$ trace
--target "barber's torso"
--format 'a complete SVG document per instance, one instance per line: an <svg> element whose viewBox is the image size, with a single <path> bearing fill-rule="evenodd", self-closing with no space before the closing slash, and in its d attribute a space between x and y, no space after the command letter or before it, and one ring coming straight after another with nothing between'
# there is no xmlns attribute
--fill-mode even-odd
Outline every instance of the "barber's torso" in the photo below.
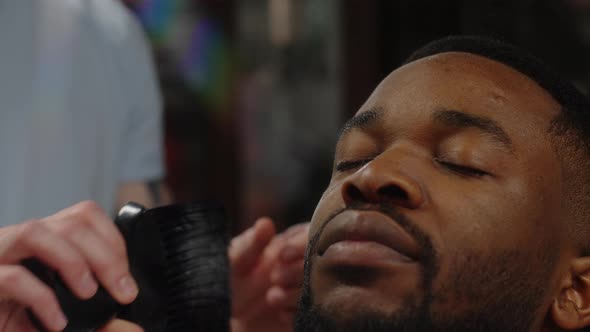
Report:
<svg viewBox="0 0 590 332"><path fill-rule="evenodd" d="M0 226L50 214L66 206L84 199L96 200L108 210L112 207L117 184L118 158L124 153L121 143L129 111L124 102L125 87L120 79L113 49L103 37L100 25L96 24L96 9L85 8L93 1L63 0L10 0L1 2L0 11ZM118 38L115 32L109 38Z"/></svg>

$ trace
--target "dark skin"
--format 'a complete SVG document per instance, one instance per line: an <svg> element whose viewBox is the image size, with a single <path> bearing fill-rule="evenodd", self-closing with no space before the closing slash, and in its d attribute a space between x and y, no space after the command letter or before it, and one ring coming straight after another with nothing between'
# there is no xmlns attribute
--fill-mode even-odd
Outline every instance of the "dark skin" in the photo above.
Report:
<svg viewBox="0 0 590 332"><path fill-rule="evenodd" d="M403 313L413 307L418 313L409 316L432 319L431 331L473 323L472 329L489 317L489 328L512 328L512 321L520 330L537 331L575 330L590 325L590 259L580 256L580 244L574 241L569 201L565 199L569 185L562 177L564 165L555 152L554 140L548 132L552 119L559 114L559 105L549 94L528 77L498 62L467 53L443 53L408 64L390 74L377 88L353 120L349 121L337 145L332 178L314 213L311 223L307 278L310 303L346 327L361 312L371 317L408 316Z"/></svg>

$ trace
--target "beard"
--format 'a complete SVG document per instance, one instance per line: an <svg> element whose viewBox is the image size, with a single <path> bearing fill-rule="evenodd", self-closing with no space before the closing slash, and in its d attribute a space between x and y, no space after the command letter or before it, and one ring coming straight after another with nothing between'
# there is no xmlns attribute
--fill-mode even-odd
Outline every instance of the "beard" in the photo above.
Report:
<svg viewBox="0 0 590 332"><path fill-rule="evenodd" d="M333 312L314 303L311 284L312 257L317 250L316 246L325 224L312 239L306 254L303 289L302 296L295 317L295 332L457 332L530 331L543 300L544 293L558 257L549 249L540 256L538 252L525 252L518 250L504 250L495 252L493 256L475 250L465 251L453 261L444 282L438 282L442 286L434 288L434 280L440 274L437 255L427 234L416 228L406 217L384 206L379 209L393 218L410 233L424 250L421 265L420 295L405 299L399 310L389 314L362 309L359 305L359 310L342 318L341 314Z"/></svg>

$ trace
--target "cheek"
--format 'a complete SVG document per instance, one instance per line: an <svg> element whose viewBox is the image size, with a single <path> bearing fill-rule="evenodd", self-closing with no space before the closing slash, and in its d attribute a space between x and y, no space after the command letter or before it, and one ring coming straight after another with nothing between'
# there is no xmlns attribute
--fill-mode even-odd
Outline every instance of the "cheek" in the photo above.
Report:
<svg viewBox="0 0 590 332"><path fill-rule="evenodd" d="M555 250L548 252L548 248L555 248L563 231L559 224L559 191L550 190L551 184L543 178L530 177L523 179L512 178L492 184L478 184L474 182L472 189L452 190L451 184L446 183L446 195L433 196L433 203L439 222L439 237L435 238L439 255L440 277L437 283L453 277L453 266L458 267L468 253L478 253L474 256L493 258L501 252L529 257L531 261L544 262L553 260L550 256Z"/></svg>
<svg viewBox="0 0 590 332"><path fill-rule="evenodd" d="M547 289L551 278L551 273L557 259L557 247L561 231L556 222L556 197L551 197L552 192L538 185L539 181L520 181L512 180L495 189L487 191L475 191L465 194L450 195L441 200L445 212L438 240L439 270L433 284L434 292L437 296L437 305L448 309L447 305L452 304L453 310L467 309L489 297L503 289L515 294L531 288L532 282L538 279L528 277L542 275L542 283L535 288Z"/></svg>
<svg viewBox="0 0 590 332"><path fill-rule="evenodd" d="M508 239L513 239L518 247L525 246L535 249L542 249L548 247L556 248L563 235L565 229L562 225L561 210L561 192L559 184L554 179L539 175L532 175L527 179L506 181L506 192L499 202L502 207L497 213L502 219L496 221L497 228L501 232L500 236L504 236Z"/></svg>
<svg viewBox="0 0 590 332"><path fill-rule="evenodd" d="M441 216L441 236L446 245L452 243L468 247L485 248L514 248L526 244L536 246L530 241L537 242L541 239L545 240L548 233L554 235L559 229L556 222L559 202L558 197L550 197L551 191L540 184L545 182L533 179L506 179L497 183L480 185L479 188L457 190L454 195L448 194L443 197L439 197L439 201L435 203L441 214L445 211L446 216Z"/></svg>

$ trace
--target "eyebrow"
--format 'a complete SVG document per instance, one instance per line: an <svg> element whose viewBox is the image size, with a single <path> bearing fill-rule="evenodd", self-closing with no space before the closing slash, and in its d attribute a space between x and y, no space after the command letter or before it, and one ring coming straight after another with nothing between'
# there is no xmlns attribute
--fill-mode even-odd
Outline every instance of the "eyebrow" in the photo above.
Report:
<svg viewBox="0 0 590 332"><path fill-rule="evenodd" d="M365 128L372 125L377 122L383 113L383 109L379 107L376 107L361 113L353 117L346 122L342 128L339 136L341 137L350 131L354 129L358 129Z"/></svg>
<svg viewBox="0 0 590 332"><path fill-rule="evenodd" d="M432 121L437 124L458 129L476 128L488 134L492 139L498 143L504 148L512 152L513 150L513 146L512 141L509 136L496 121L486 117L476 115L454 110L437 110L432 115Z"/></svg>

